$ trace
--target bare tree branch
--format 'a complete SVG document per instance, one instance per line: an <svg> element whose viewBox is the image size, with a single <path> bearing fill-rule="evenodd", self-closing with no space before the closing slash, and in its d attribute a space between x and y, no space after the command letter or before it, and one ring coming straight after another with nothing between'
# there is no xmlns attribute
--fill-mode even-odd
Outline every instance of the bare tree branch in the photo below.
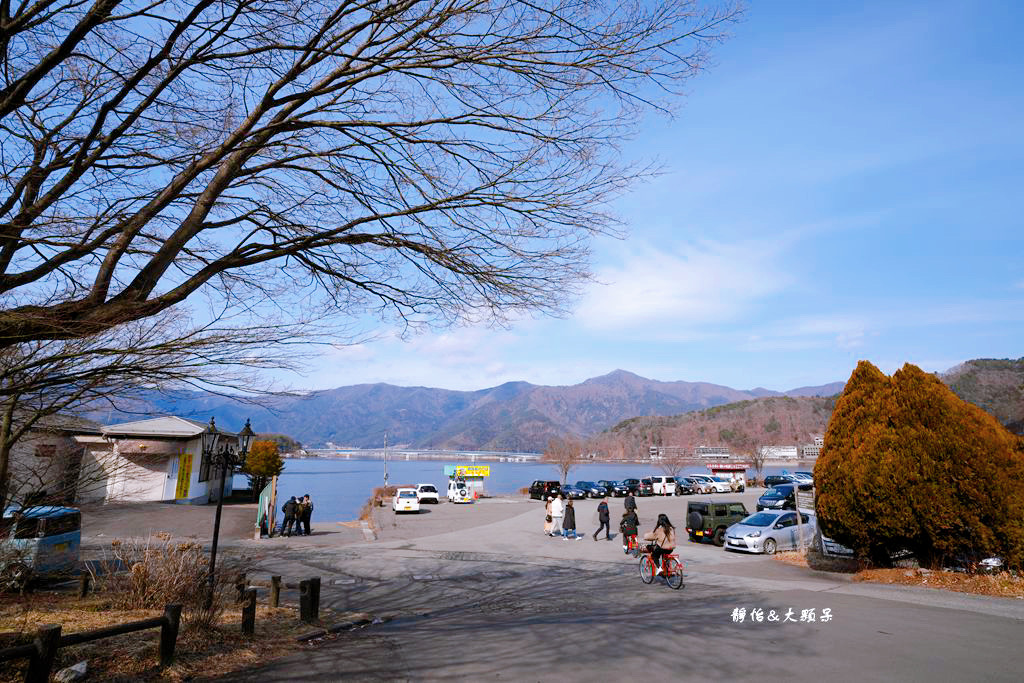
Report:
<svg viewBox="0 0 1024 683"><path fill-rule="evenodd" d="M524 310L559 313L588 274L588 240L594 234L618 234L620 227L607 202L653 169L623 165L616 145L636 129L646 111L668 111L740 11L731 3L702 9L695 1L411 0L328 3L314 0L40 1L2 12L0 52L0 347L89 336L179 305L197 293L245 308L273 289L286 309L289 295L340 315L368 314L407 326L451 324L463 320L501 322Z"/></svg>

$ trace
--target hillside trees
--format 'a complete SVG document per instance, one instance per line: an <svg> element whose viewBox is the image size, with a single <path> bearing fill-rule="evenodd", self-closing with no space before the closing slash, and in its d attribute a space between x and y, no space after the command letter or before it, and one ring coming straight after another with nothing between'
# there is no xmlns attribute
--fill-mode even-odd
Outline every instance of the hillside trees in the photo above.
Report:
<svg viewBox="0 0 1024 683"><path fill-rule="evenodd" d="M955 396L939 379L908 364L889 378L865 360L858 364L837 403L826 432L823 451L816 465L817 509L822 531L877 563L886 565L894 551L911 550L924 566L936 567L957 556L972 561L994 554L1003 557L1011 566L1024 567L1024 494L1019 487L1024 478L1024 445L992 416Z"/></svg>
<svg viewBox="0 0 1024 683"><path fill-rule="evenodd" d="M4 4L0 90L3 172L0 176L0 348L41 340L82 338L159 313L200 295L260 320L264 311L311 307L354 319L362 315L407 326L503 320L525 311L559 311L588 274L588 238L620 230L608 201L651 170L623 164L616 145L638 127L644 113L668 109L706 62L710 49L739 11L730 5L705 9L691 1L407 0L333 3L319 0L58 1Z"/></svg>

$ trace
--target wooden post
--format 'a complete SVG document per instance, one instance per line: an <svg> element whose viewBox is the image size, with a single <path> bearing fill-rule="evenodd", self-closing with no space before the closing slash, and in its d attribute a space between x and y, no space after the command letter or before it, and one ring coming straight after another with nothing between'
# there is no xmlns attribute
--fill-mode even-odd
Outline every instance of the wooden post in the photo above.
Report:
<svg viewBox="0 0 1024 683"><path fill-rule="evenodd" d="M304 623L312 623L311 594L310 580L302 580L299 582L300 598L300 620Z"/></svg>
<svg viewBox="0 0 1024 683"><path fill-rule="evenodd" d="M173 662L176 645L176 641L179 630L182 604L172 604L165 606L164 618L164 622L161 627L159 651L160 663L161 668L170 666Z"/></svg>
<svg viewBox="0 0 1024 683"><path fill-rule="evenodd" d="M32 656L25 678L26 683L48 683L52 667L59 647L59 643L61 635L61 625L57 624L39 626L34 643L37 652Z"/></svg>
<svg viewBox="0 0 1024 683"><path fill-rule="evenodd" d="M88 593L90 581L90 574L84 572L79 575L78 594L78 599L84 599Z"/></svg>
<svg viewBox="0 0 1024 683"><path fill-rule="evenodd" d="M319 604L320 600L321 578L319 577L312 577L310 580L312 592L312 614L314 621L319 620Z"/></svg>
<svg viewBox="0 0 1024 683"><path fill-rule="evenodd" d="M237 574L235 583L236 595L236 603L241 603L243 600L246 587L246 574L244 572Z"/></svg>
<svg viewBox="0 0 1024 683"><path fill-rule="evenodd" d="M276 608L279 607L282 576L272 576L271 579L270 602L270 607Z"/></svg>
<svg viewBox="0 0 1024 683"><path fill-rule="evenodd" d="M241 629L243 634L252 636L254 632L257 598L257 590L253 587L245 589L245 594L242 612L242 618Z"/></svg>
<svg viewBox="0 0 1024 683"><path fill-rule="evenodd" d="M299 585L300 591L300 620L306 623L313 623L317 621L319 617L319 607L320 577L312 577L314 578L300 581Z"/></svg>

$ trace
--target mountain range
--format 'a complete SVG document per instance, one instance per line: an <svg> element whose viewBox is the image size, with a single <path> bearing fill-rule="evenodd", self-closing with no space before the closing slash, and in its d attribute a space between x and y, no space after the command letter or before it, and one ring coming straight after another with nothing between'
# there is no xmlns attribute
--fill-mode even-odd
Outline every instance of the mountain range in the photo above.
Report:
<svg viewBox="0 0 1024 683"><path fill-rule="evenodd" d="M296 397L271 397L255 405L216 395L191 392L174 396L154 395L132 413L93 413L87 416L107 424L139 418L139 414L176 414L205 421L213 414L224 428L238 428L250 417L255 431L288 435L308 446L381 447L386 433L390 445L401 447L476 450L541 451L553 436L592 437L603 433L618 440L623 450L671 441L713 444L733 442L740 436L779 443L806 443L811 435L823 433L835 401L821 400L841 393L843 381L780 392L760 388L741 390L705 382L659 381L618 370L571 386L547 386L515 381L472 392L423 387L403 387L382 383L347 386ZM964 400L977 404L1017 431L1024 427L1024 358L1017 360L982 359L969 361L938 375Z"/></svg>
<svg viewBox="0 0 1024 683"><path fill-rule="evenodd" d="M422 387L401 387L388 384L362 384L315 392L303 397L273 397L256 406L216 395L190 392L173 396L153 395L130 415L113 412L89 415L105 424L138 418L138 413L171 414L205 420L213 414L226 429L241 426L248 417L259 433L285 433L309 447L327 446L381 447L386 432L392 446L484 450L541 451L552 436L590 436L609 428L622 420L639 415L674 415L739 401L774 396L823 396L840 392L843 382L779 392L758 388L746 391L704 382L650 380L621 369L571 386L543 386L518 381L476 391L459 391Z"/></svg>

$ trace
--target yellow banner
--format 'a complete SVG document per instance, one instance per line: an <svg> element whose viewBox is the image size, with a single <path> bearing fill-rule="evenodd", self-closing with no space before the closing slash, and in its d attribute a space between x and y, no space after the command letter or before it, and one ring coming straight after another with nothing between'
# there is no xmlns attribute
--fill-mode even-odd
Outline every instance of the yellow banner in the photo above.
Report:
<svg viewBox="0 0 1024 683"><path fill-rule="evenodd" d="M190 484L192 461L192 454L188 453L179 454L178 474L176 487L175 498L187 498Z"/></svg>
<svg viewBox="0 0 1024 683"><path fill-rule="evenodd" d="M477 466L456 466L456 475L463 477L490 477L490 469L487 465Z"/></svg>

